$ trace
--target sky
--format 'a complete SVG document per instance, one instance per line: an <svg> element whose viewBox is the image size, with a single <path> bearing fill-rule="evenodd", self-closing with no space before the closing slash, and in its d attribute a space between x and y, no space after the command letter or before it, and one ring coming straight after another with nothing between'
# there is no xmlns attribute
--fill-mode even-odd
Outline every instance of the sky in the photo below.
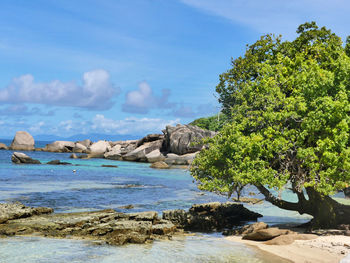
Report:
<svg viewBox="0 0 350 263"><path fill-rule="evenodd" d="M319 26L326 26L344 39L350 33L349 20L350 2L343 0L243 0L59 0L0 0L0 138L10 138L19 130L26 130L33 135L48 134L66 137L76 134L99 133L103 134L142 135L149 133L159 133L167 125L186 124L197 118L216 114L220 109L215 92L219 79L219 75L230 68L231 59L243 55L247 44L252 44L263 34L274 33L290 40L296 37L296 27L306 21L316 21Z"/></svg>

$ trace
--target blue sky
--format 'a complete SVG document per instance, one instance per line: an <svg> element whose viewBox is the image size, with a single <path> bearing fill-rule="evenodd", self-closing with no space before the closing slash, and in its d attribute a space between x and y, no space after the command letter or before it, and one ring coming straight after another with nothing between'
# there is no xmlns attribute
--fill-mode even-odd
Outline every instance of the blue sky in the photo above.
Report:
<svg viewBox="0 0 350 263"><path fill-rule="evenodd" d="M255 0L81 0L1 0L0 8L0 137L12 137L17 130L26 130L33 134L50 134L65 136L82 133L125 134L142 135L146 133L159 132L168 124L187 123L198 117L213 115L220 109L215 97L215 89L219 74L230 68L230 59L243 54L246 44L250 44L266 33L282 34L286 39L293 39L298 24L314 20L321 26L326 26L345 39L350 32L348 14L350 10L350 4L344 0L296 0L292 1L274 0L261 1Z"/></svg>

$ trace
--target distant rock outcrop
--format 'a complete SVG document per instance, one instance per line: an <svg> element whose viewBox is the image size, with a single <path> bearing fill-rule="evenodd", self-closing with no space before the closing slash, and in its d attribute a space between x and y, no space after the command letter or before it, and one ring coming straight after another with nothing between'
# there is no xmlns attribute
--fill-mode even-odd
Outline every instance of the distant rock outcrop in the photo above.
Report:
<svg viewBox="0 0 350 263"><path fill-rule="evenodd" d="M4 143L0 143L0 150L8 150L8 148Z"/></svg>
<svg viewBox="0 0 350 263"><path fill-rule="evenodd" d="M71 152L75 146L75 143L70 141L56 141L54 142L49 144L48 143L44 149L45 151L52 152Z"/></svg>
<svg viewBox="0 0 350 263"><path fill-rule="evenodd" d="M87 158L103 158L121 161L121 160L153 163L160 162L164 162L169 166L190 165L198 152L203 148L202 138L215 136L215 132L205 130L195 126L178 124L176 127L168 126L163 131L164 134L149 134L138 140L116 141L107 141L101 140L94 143L88 140L74 142L70 141L56 141L46 145L41 151L56 152L83 153L87 154ZM81 158L74 154L70 158Z"/></svg>
<svg viewBox="0 0 350 263"><path fill-rule="evenodd" d="M12 150L21 150L30 151L34 150L34 148L35 142L33 137L28 132L24 131L17 131L14 138L11 143L10 148Z"/></svg>
<svg viewBox="0 0 350 263"><path fill-rule="evenodd" d="M92 144L88 147L88 152L90 157L101 158L105 156L103 155L111 149L110 143L106 141L101 140Z"/></svg>
<svg viewBox="0 0 350 263"><path fill-rule="evenodd" d="M138 147L134 150L130 152L123 156L123 160L130 161L143 161L143 162L147 161L147 159L146 155L150 153L155 150L160 150L162 146L163 142L163 140L155 140L157 141L147 142Z"/></svg>
<svg viewBox="0 0 350 263"><path fill-rule="evenodd" d="M209 137L213 137L216 133L212 131L202 129L196 126L186 125L181 125L179 124L174 127L172 126L166 126L166 128L163 132L165 137L165 148L170 152L176 154L181 155L189 153L193 153L201 150L203 146L201 139Z"/></svg>
<svg viewBox="0 0 350 263"><path fill-rule="evenodd" d="M18 152L14 152L11 157L12 162L18 164L41 164L39 160L32 159L32 158L27 155L23 153Z"/></svg>

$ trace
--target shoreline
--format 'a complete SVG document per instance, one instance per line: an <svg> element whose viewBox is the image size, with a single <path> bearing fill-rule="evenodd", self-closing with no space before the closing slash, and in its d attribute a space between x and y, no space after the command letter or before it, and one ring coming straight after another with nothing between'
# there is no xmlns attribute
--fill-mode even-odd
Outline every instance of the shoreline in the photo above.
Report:
<svg viewBox="0 0 350 263"><path fill-rule="evenodd" d="M244 244L248 246L252 246L260 250L277 256L295 263L338 263L350 253L350 236L331 235L329 236L320 236L315 239L309 240L297 240L288 245L268 245L258 241L242 240L242 236L229 236L224 238L230 241ZM350 258L349 261L343 261L346 262L350 262Z"/></svg>

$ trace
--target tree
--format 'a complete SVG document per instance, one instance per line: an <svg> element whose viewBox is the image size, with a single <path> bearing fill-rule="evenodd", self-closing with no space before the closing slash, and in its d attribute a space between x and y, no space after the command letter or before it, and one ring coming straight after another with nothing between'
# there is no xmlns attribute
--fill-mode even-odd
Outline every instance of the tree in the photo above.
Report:
<svg viewBox="0 0 350 263"><path fill-rule="evenodd" d="M297 31L298 37L292 41L282 41L281 36L267 35L262 37L255 43L247 47L245 55L232 61L232 68L220 76L220 81L216 89L225 114L231 119L214 138L208 139L208 147L199 154L192 164L191 173L197 181L201 189L230 193L239 185L254 185L264 195L266 200L283 209L298 211L301 215L305 213L313 216L312 227L333 227L343 223L350 224L350 206L342 205L330 197L334 193L347 187L350 180L350 105L349 101L350 91L350 70L349 45L344 47L340 38L324 27L318 28L315 22L301 24ZM285 201L273 193L289 188L295 193L298 202Z"/></svg>
<svg viewBox="0 0 350 263"><path fill-rule="evenodd" d="M217 115L206 117L199 118L188 124L191 125L197 126L201 128L213 131L219 131L227 121L227 116L221 113L218 113Z"/></svg>

